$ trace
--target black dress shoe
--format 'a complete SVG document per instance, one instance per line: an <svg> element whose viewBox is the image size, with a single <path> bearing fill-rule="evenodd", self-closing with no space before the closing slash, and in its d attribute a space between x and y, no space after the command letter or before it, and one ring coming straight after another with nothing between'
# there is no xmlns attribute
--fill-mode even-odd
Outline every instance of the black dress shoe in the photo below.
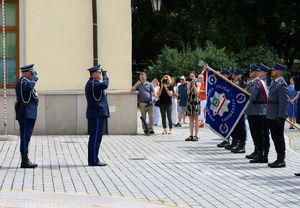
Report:
<svg viewBox="0 0 300 208"><path fill-rule="evenodd" d="M230 144L232 145L228 144L225 146L226 151L227 150L231 150L237 147L236 145Z"/></svg>
<svg viewBox="0 0 300 208"><path fill-rule="evenodd" d="M257 157L255 157L255 158L250 160L249 162L252 163L263 163L264 162L263 158L264 160L263 156L264 156L263 152L264 153L263 151L258 151Z"/></svg>
<svg viewBox="0 0 300 208"><path fill-rule="evenodd" d="M249 162L252 163L265 163L263 159L263 158L256 157L256 158L250 160Z"/></svg>
<svg viewBox="0 0 300 208"><path fill-rule="evenodd" d="M246 152L244 147L239 147L232 149L231 152L236 154L241 153L245 153Z"/></svg>
<svg viewBox="0 0 300 208"><path fill-rule="evenodd" d="M28 160L29 161L22 162L21 164L21 168L31 168L32 169L37 167L38 165L34 163L33 163Z"/></svg>
<svg viewBox="0 0 300 208"><path fill-rule="evenodd" d="M300 176L300 173L295 173L295 176Z"/></svg>
<svg viewBox="0 0 300 208"><path fill-rule="evenodd" d="M282 168L286 167L286 165L285 161L281 160L276 160L274 163L268 164L269 167L274 168Z"/></svg>
<svg viewBox="0 0 300 208"><path fill-rule="evenodd" d="M257 157L257 153L255 152L254 152L249 155L244 156L248 159L253 159Z"/></svg>
<svg viewBox="0 0 300 208"><path fill-rule="evenodd" d="M107 166L107 164L105 163L100 162L93 164L89 164L89 166Z"/></svg>
<svg viewBox="0 0 300 208"><path fill-rule="evenodd" d="M149 133L151 134L155 134L156 133L152 130L151 129Z"/></svg>
<svg viewBox="0 0 300 208"><path fill-rule="evenodd" d="M217 145L218 146L216 147L223 148L228 144L230 143L228 141L224 141L222 142L221 143Z"/></svg>

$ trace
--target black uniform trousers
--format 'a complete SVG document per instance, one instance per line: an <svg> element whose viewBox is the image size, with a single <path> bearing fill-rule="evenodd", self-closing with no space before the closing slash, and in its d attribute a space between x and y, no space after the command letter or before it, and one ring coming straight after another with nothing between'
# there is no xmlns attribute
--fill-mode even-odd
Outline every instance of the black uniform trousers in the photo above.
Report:
<svg viewBox="0 0 300 208"><path fill-rule="evenodd" d="M283 119L268 119L268 123L270 130L272 139L274 143L277 154L285 154L286 147L285 146L284 132L284 128L285 120Z"/></svg>
<svg viewBox="0 0 300 208"><path fill-rule="evenodd" d="M20 146L20 151L22 156L26 156L28 153L28 148L30 141L31 137L35 124L36 119L21 119L23 120L18 120L20 128L20 141L21 139Z"/></svg>
<svg viewBox="0 0 300 208"><path fill-rule="evenodd" d="M263 146L264 150L268 152L270 148L270 139L269 134L270 134L268 122L267 118L264 116L262 117L264 117L263 121L264 135L264 141Z"/></svg>
<svg viewBox="0 0 300 208"><path fill-rule="evenodd" d="M235 127L231 134L232 138L235 139L240 142L245 143L247 135L246 130L245 119L245 115L243 114Z"/></svg>
<svg viewBox="0 0 300 208"><path fill-rule="evenodd" d="M91 164L95 164L99 162L98 155L100 146L102 139L102 131L105 119L105 117L96 117L94 118L89 118L88 121L88 131L89 135L88 150L88 162L91 166Z"/></svg>
<svg viewBox="0 0 300 208"><path fill-rule="evenodd" d="M255 147L258 148L259 151L261 151L269 149L270 144L269 139L269 132L267 124L267 121L264 115L248 115L248 119L251 136L252 136Z"/></svg>

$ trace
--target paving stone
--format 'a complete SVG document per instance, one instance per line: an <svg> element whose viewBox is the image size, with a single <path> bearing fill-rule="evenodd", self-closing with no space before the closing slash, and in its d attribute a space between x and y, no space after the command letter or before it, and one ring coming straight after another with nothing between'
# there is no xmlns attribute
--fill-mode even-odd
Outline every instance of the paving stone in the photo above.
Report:
<svg viewBox="0 0 300 208"><path fill-rule="evenodd" d="M173 135L163 135L159 134L148 136L140 135L114 136L104 136L100 152L100 158L107 163L108 167L87 167L87 148L88 136L33 136L30 145L30 158L40 165L36 170L28 170L20 169L19 140L5 141L0 141L0 190L56 192L90 194L104 196L114 196L164 202L186 207L300 207L300 200L296 200L300 193L300 178L294 177L294 172L300 172L300 156L288 148L287 153L287 168L281 169L270 169L264 164L251 164L244 158L244 154L233 154L215 146L221 140L206 127L199 132L200 142L185 142L184 138L188 135L188 129L186 124L181 128L174 128ZM250 137L247 144L247 153L251 152L254 148ZM272 144L270 154L270 161L275 159L276 155ZM160 133L160 128L155 130Z"/></svg>

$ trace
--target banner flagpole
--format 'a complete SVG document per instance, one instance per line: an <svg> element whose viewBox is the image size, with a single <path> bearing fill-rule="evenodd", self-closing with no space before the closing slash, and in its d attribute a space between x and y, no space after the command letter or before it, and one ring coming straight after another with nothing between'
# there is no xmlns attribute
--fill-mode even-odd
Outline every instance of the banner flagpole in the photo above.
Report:
<svg viewBox="0 0 300 208"><path fill-rule="evenodd" d="M222 75L218 72L207 65L204 67L208 69L211 71L216 75L223 79L228 83L233 86L237 88L244 93L249 96L251 96L251 94L239 86L229 80L224 76Z"/></svg>
<svg viewBox="0 0 300 208"><path fill-rule="evenodd" d="M287 119L286 118L286 122L290 124L292 126L299 131L300 131L300 128L296 125Z"/></svg>

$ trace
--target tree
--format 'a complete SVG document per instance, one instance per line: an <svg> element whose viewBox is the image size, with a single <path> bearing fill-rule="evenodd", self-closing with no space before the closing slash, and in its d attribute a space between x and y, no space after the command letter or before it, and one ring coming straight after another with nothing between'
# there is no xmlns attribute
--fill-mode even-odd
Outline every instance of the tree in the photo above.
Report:
<svg viewBox="0 0 300 208"><path fill-rule="evenodd" d="M165 46L176 49L180 51L190 47L191 50L205 47L206 42L210 41L218 48L225 48L232 53L239 53L246 48L261 46L267 46L290 66L293 60L300 55L300 2L295 0L221 0L162 0L163 4L161 14L157 16L153 14L150 2L149 0L135 0L135 5L133 13L133 58L135 62L148 64L155 60L157 56Z"/></svg>

